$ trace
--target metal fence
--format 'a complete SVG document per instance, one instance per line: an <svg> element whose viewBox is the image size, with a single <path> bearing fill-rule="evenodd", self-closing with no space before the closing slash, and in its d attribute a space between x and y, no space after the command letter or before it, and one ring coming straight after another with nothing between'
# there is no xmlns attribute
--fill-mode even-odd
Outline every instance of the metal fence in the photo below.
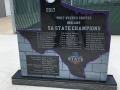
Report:
<svg viewBox="0 0 120 90"><path fill-rule="evenodd" d="M110 30L112 35L120 35L120 0L61 0L64 2L68 4L70 4L74 6L86 9L99 10L109 10L110 14L109 19L109 30ZM39 28L40 26L40 13L38 4L39 0L13 0L14 11L14 15L16 27L16 29L24 28L35 29L41 29Z"/></svg>
<svg viewBox="0 0 120 90"><path fill-rule="evenodd" d="M120 11L119 13L120 9L120 0L71 0L73 1L72 5L75 6L82 8L96 10L108 10L109 12L109 29L112 35L120 35Z"/></svg>
<svg viewBox="0 0 120 90"><path fill-rule="evenodd" d="M29 29L40 29L40 27L35 27L34 25L37 23L40 23L40 16L39 5L38 7L39 0L13 0L14 15L15 21L16 29L25 29L31 27L31 28ZM33 27L32 27L30 26L34 26Z"/></svg>

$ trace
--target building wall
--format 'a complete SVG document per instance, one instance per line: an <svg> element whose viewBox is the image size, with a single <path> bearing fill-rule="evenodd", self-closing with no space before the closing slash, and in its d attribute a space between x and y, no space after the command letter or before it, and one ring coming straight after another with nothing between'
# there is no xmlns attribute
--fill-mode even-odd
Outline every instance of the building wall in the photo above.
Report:
<svg viewBox="0 0 120 90"><path fill-rule="evenodd" d="M0 0L0 17L4 17L9 16L11 15L10 4L10 0Z"/></svg>
<svg viewBox="0 0 120 90"><path fill-rule="evenodd" d="M6 15L5 7L5 3L4 0L0 0L0 18L3 17L7 16Z"/></svg>
<svg viewBox="0 0 120 90"><path fill-rule="evenodd" d="M6 15L6 16L10 16L11 15L10 4L10 0L4 0L5 2Z"/></svg>

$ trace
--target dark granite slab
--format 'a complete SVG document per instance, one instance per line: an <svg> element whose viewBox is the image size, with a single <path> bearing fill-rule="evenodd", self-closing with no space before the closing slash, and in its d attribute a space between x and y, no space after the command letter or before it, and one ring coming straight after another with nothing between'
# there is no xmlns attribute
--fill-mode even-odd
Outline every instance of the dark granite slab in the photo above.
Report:
<svg viewBox="0 0 120 90"><path fill-rule="evenodd" d="M88 81L74 80L73 79L71 80L66 79L62 79L46 78L42 78L26 77L22 77L21 74L21 70L18 70L12 77L12 84L17 85L23 85L38 86L53 87L62 88L75 89L90 90L117 90L117 84L113 76L112 75L108 75L107 80L108 81L104 82Z"/></svg>

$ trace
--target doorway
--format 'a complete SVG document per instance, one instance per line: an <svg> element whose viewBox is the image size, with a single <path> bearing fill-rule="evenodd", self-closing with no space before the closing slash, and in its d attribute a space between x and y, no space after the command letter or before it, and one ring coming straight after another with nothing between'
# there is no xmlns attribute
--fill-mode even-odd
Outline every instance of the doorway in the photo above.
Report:
<svg viewBox="0 0 120 90"><path fill-rule="evenodd" d="M7 16L6 15L5 4L4 0L0 0L0 18L3 17Z"/></svg>

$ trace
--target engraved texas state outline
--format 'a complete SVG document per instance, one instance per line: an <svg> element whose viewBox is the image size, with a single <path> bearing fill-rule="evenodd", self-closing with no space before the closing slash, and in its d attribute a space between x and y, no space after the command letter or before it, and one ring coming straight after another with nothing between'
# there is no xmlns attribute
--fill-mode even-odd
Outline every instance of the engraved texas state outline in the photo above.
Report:
<svg viewBox="0 0 120 90"><path fill-rule="evenodd" d="M104 44L104 50L86 50L84 45L82 45L81 49L62 49L58 47L59 48L38 48L37 34L40 33L41 33L41 31L29 30L18 30L19 33L29 41L32 47L36 52L41 53L46 51L47 50L52 50L60 56L62 60L68 67L71 73L72 74L78 77L82 77L85 78L84 68L85 68L88 63L95 60L101 56L99 55L102 55L108 52L109 52L110 38L110 34L108 30L108 12L106 11L98 11L86 10L82 9L69 5L66 4L61 2L59 7L59 5L56 7L60 10L57 10L58 13L63 13L65 8L68 12L72 12L72 15L78 16L82 15L86 16L84 15L92 16L92 19L90 25L88 22L88 26L93 25L98 25L102 27L101 31L86 31L85 33L80 31L78 31L82 33L78 36L82 36L80 37L85 38L87 37L82 34L91 33L104 33L104 39L100 41ZM47 30L46 31L47 26L51 25L52 22L48 22L50 21L46 18L47 15L51 17L50 14L41 13L42 20L41 21L42 34L46 34ZM78 63L74 62L74 63L67 59L74 53L78 53L78 57L82 57L82 61ZM83 42L83 44L85 40L86 42L86 39L81 39Z"/></svg>

